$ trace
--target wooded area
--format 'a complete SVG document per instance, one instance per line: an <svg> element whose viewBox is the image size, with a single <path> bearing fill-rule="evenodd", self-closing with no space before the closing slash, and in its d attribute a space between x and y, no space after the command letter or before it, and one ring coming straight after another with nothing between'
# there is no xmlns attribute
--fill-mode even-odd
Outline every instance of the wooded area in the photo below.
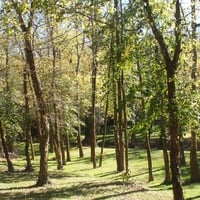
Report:
<svg viewBox="0 0 200 200"><path fill-rule="evenodd" d="M199 148L200 96L199 58L200 44L200 2L196 0L154 1L144 0L90 0L1 0L0 5L0 46L0 114L1 156L6 158L8 172L15 172L15 167L12 161L12 155L24 156L26 160L25 172L32 172L36 169L33 164L35 153L35 144L39 144L39 169L36 187L51 184L51 179L48 172L48 155L54 153L57 164L57 170L63 170L66 164L71 161L71 147L77 147L80 159L85 156L83 147L89 146L91 163L93 169L104 166L104 147L115 148L115 155L116 173L122 173L128 181L131 175L130 162L134 164L134 160L130 160L130 151L145 149L148 168L148 182L155 181L152 154L152 148L162 150L164 171L163 184L172 184L173 200L184 200L183 183L181 173L181 166L189 166L189 176L188 180L191 184L200 182L199 159L198 152ZM24 152L19 155L17 147L24 142ZM189 163L185 162L185 151L190 152ZM95 151L100 147L100 155Z"/></svg>

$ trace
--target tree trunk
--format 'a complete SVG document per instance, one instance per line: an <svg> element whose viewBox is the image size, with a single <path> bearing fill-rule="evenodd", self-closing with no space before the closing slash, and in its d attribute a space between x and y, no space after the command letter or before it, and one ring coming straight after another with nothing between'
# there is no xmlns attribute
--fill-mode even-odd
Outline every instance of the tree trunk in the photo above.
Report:
<svg viewBox="0 0 200 200"><path fill-rule="evenodd" d="M197 60L198 59L196 43L197 36L196 27L196 4L195 0L191 0L191 19L192 37L192 47L193 45L192 54L192 68L191 77L193 81L192 86L192 94L196 94L198 92L196 87L195 82L196 82L198 77ZM197 151L197 132L196 134L197 129L195 123L193 123L191 129L191 139L190 158L190 182L199 182L200 180L200 176L198 160Z"/></svg>
<svg viewBox="0 0 200 200"><path fill-rule="evenodd" d="M106 96L106 105L105 109L104 124L104 130L102 138L101 150L100 152L99 163L99 167L103 166L102 165L103 156L104 148L105 141L105 137L107 130L107 123L108 119L107 121L108 115L108 108L109 104L108 99L108 93Z"/></svg>
<svg viewBox="0 0 200 200"><path fill-rule="evenodd" d="M115 40L114 38L115 44L115 50L114 48L115 56L115 61L114 66L116 69L114 72L114 81L116 78L116 91L115 89L116 94L116 98L115 102L116 110L115 109L116 115L115 119L116 127L116 140L118 147L117 151L118 155L118 165L117 170L120 172L124 170L124 138L123 127L124 123L123 114L123 100L122 81L122 71L124 71L120 68L120 64L122 60L122 50L121 52L122 44L122 23L121 25L122 18L120 18L120 13L122 14L121 6L121 1L119 2L118 0L114 0L114 5L115 11L114 16L115 30L114 35L115 33Z"/></svg>
<svg viewBox="0 0 200 200"><path fill-rule="evenodd" d="M200 180L200 175L198 162L197 149L197 139L196 132L192 130L191 131L191 141L190 158L190 182L199 182Z"/></svg>
<svg viewBox="0 0 200 200"><path fill-rule="evenodd" d="M122 118L123 112L122 114L123 110L122 93L122 87L121 78L121 74L120 77L119 76L117 84L118 90L117 92L118 96L117 98L118 102L118 127L119 143L119 161L120 165L119 167L119 171L123 171L124 169L124 142L123 125L123 116Z"/></svg>
<svg viewBox="0 0 200 200"><path fill-rule="evenodd" d="M32 172L33 170L33 169L30 156L29 149L31 141L30 126L30 115L29 104L28 93L27 84L28 80L27 78L28 74L27 69L27 65L25 65L24 70L24 93L25 109L25 127L24 129L26 137L25 147L26 163L27 161L25 171L28 172Z"/></svg>
<svg viewBox="0 0 200 200"><path fill-rule="evenodd" d="M2 144L3 149L7 163L8 168L8 172L14 172L14 168L11 160L9 156L9 154L6 144L5 137L5 133L2 121L0 119L0 133Z"/></svg>
<svg viewBox="0 0 200 200"><path fill-rule="evenodd" d="M68 132L65 136L66 150L66 152L67 162L71 162L70 149L70 144Z"/></svg>
<svg viewBox="0 0 200 200"><path fill-rule="evenodd" d="M124 121L123 125L124 131L124 136L125 152L125 168L126 174L128 177L129 171L129 161L128 152L129 144L128 140L127 125L127 119L126 104L126 98L124 86L124 74L122 70L122 76L121 74L122 80L122 90L123 106L123 113Z"/></svg>
<svg viewBox="0 0 200 200"><path fill-rule="evenodd" d="M24 21L23 15L20 8L14 6L15 10L18 15L18 19L20 24L20 27L23 33L24 39L24 49L25 53L26 61L29 66L31 78L36 98L40 116L39 122L40 126L39 125L40 133L40 166L38 180L36 184L37 186L41 186L50 183L48 177L48 152L49 130L49 126L47 116L46 104L45 103L40 85L38 78L36 69L35 64L31 41L31 31L32 23L34 12L33 8L30 9L30 16L27 27Z"/></svg>
<svg viewBox="0 0 200 200"><path fill-rule="evenodd" d="M96 66L96 58L93 58L93 62L92 66L93 64L92 75L92 117L91 134L91 159L93 163L93 168L96 168L96 154L95 150L96 146L96 69L97 71Z"/></svg>
<svg viewBox="0 0 200 200"><path fill-rule="evenodd" d="M33 139L31 133L30 135L30 139L31 153L31 159L34 160L35 158L35 153L33 143Z"/></svg>
<svg viewBox="0 0 200 200"><path fill-rule="evenodd" d="M150 142L150 138L151 130L149 130L149 131L146 135L146 149L147 153L148 167L149 180L148 180L149 182L154 180L152 168L152 160L151 151Z"/></svg>
<svg viewBox="0 0 200 200"><path fill-rule="evenodd" d="M120 149L119 141L119 137L118 120L118 115L117 108L118 110L117 101L117 87L115 79L116 73L113 63L112 62L114 61L111 61L112 69L113 70L112 74L113 88L112 86L113 90L113 102L114 118L114 132L115 146L116 160L117 168L117 172L123 171L120 169L122 169L120 161L120 157L119 153ZM110 52L112 57L112 53L113 55L114 53L113 47L111 42L111 50Z"/></svg>
<svg viewBox="0 0 200 200"><path fill-rule="evenodd" d="M173 65L168 68L167 75L168 79L167 83L168 87L168 103L169 121L169 125L170 145L170 162L172 177L172 182L174 198L176 200L182 200L184 199L180 175L180 150L178 134L178 119L177 117L178 109L175 97L175 81Z"/></svg>
<svg viewBox="0 0 200 200"><path fill-rule="evenodd" d="M150 134L151 128L150 126L149 130L145 130L144 128L144 132L146 133L145 137L146 149L147 155L148 167L149 181L153 181L154 179L152 169L152 160L151 156L150 139ZM145 120L146 119L145 102L144 94L143 89L143 79L142 75L141 68L139 60L137 61L137 65L139 80L139 85L141 92L142 99L141 100L142 116L142 120Z"/></svg>
<svg viewBox="0 0 200 200"><path fill-rule="evenodd" d="M91 159L93 164L93 168L96 168L96 151L95 153L96 145L96 88L97 70L97 32L95 28L94 23L94 19L95 21L97 17L96 8L98 2L94 1L92 1L93 8L92 15L93 18L92 23L92 31L92 75L91 79L92 85L92 111L91 115L92 120L91 131L91 152Z"/></svg>
<svg viewBox="0 0 200 200"><path fill-rule="evenodd" d="M54 152L54 134L53 125L50 121L49 135L49 152L52 153Z"/></svg>
<svg viewBox="0 0 200 200"><path fill-rule="evenodd" d="M165 173L164 184L170 184L171 182L170 168L169 157L168 153L166 136L163 138L162 139L162 145L163 153L164 165Z"/></svg>
<svg viewBox="0 0 200 200"><path fill-rule="evenodd" d="M164 165L165 173L164 184L170 184L171 182L170 168L169 157L168 152L167 137L165 132L165 128L164 121L163 113L162 104L161 107L161 112L160 127L161 141L163 153Z"/></svg>
<svg viewBox="0 0 200 200"><path fill-rule="evenodd" d="M51 41L52 53L53 58L52 59L52 75L51 90L52 100L53 112L54 120L53 124L54 128L54 137L56 145L55 146L57 162L57 169L59 170L63 169L62 160L62 154L61 147L60 134L59 117L59 112L56 100L56 90L57 92L56 83L56 47L54 43L54 31L55 25L51 25L51 22L49 18L47 18L48 23L49 27L50 37Z"/></svg>
<svg viewBox="0 0 200 200"><path fill-rule="evenodd" d="M62 165L66 165L66 158L65 154L64 141L63 135L61 133L61 146L62 160Z"/></svg>
<svg viewBox="0 0 200 200"><path fill-rule="evenodd" d="M183 137L184 136L179 136L179 140L180 152L180 166L185 166L186 164L185 154L184 150Z"/></svg>
<svg viewBox="0 0 200 200"><path fill-rule="evenodd" d="M83 149L82 145L81 134L81 123L80 125L81 120L80 103L81 105L80 98L80 94L79 79L78 80L79 75L79 71L81 55L81 52L79 52L79 45L77 40L76 48L77 54L76 53L77 57L76 71L77 81L76 85L77 89L77 95L76 93L77 99L77 117L78 123L77 132L78 130L77 137L77 141L79 152L79 158L84 157ZM84 45L84 36L83 39L81 50L82 52ZM77 32L76 34L78 35ZM78 37L77 38L78 40Z"/></svg>
<svg viewBox="0 0 200 200"><path fill-rule="evenodd" d="M152 13L152 9L149 3L149 0L143 0L144 4L144 8L150 25L155 38L159 44L160 48L165 64L167 75L167 80L168 102L169 127L170 143L170 163L172 176L172 180L173 192L174 200L184 200L183 192L180 175L180 161L179 152L180 154L178 127L178 108L176 100L175 77L175 73L177 69L180 55L181 51L181 21L180 8L180 4L179 0L175 0L175 21L174 36L175 36L173 56L170 55L168 47L162 34L158 28L154 20Z"/></svg>
<svg viewBox="0 0 200 200"><path fill-rule="evenodd" d="M47 130L45 130L48 126L47 122L48 124L47 118L46 116L42 116L41 119L41 123L43 126L41 128L40 145L39 144L40 154L40 167L38 179L36 184L37 186L41 186L52 183L49 181L48 174L48 141L49 139L48 134L45 133L49 131Z"/></svg>
<svg viewBox="0 0 200 200"><path fill-rule="evenodd" d="M59 120L57 108L55 101L53 104L54 110L54 131L55 137L56 149L55 147L57 158L57 169L59 170L63 169L62 160L61 142L60 137L60 131L59 124L58 120Z"/></svg>

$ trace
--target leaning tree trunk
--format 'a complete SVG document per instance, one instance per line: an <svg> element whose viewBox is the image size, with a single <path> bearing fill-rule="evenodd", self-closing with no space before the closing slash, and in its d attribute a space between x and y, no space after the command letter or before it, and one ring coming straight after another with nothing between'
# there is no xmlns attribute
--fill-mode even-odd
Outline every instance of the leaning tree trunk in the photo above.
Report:
<svg viewBox="0 0 200 200"><path fill-rule="evenodd" d="M40 167L39 171L38 180L36 184L38 186L42 186L46 184L50 183L48 177L48 151L49 131L49 127L47 115L46 103L45 103L42 91L38 77L35 64L34 57L31 40L31 32L32 22L34 14L34 9L32 8L30 9L30 13L29 20L27 24L24 21L22 10L18 8L16 4L13 5L18 16L18 20L19 20L21 30L23 34L24 40L24 49L25 53L26 61L29 66L31 78L39 110L40 117L39 121L40 137L40 147L39 145L40 153ZM33 6L33 4L30 5Z"/></svg>
<svg viewBox="0 0 200 200"><path fill-rule="evenodd" d="M9 154L6 144L5 137L5 133L2 121L0 119L0 133L2 144L3 149L7 163L8 168L8 172L14 172L14 168L11 160Z"/></svg>

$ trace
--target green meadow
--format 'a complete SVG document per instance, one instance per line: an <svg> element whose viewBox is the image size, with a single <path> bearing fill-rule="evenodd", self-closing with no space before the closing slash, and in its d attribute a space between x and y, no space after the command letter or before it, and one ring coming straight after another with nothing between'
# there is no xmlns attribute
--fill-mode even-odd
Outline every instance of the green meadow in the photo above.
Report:
<svg viewBox="0 0 200 200"><path fill-rule="evenodd" d="M92 164L90 160L90 148L84 147L85 158L79 158L77 148L71 148L71 157L72 161L67 163L63 170L57 170L57 165L54 153L49 155L49 176L51 184L41 187L35 187L39 166L39 156L36 150L36 156L34 161L32 161L34 168L34 172L28 173L23 172L26 162L22 150L17 157L12 159L15 169L15 173L8 173L7 171L5 159L0 158L0 199L54 199L58 199L97 200L105 199L148 200L168 200L173 199L173 197L171 185L166 185L162 184L164 176L162 150L152 150L154 181L152 182L147 182L148 178L148 173L146 155L146 151L139 149L130 149L129 154L129 167L130 171L129 176L125 176L124 173L116 173L115 149L111 148L104 148L103 166L92 169ZM185 199L192 200L200 199L200 184L189 184L188 152L186 152L187 165L182 168L182 179ZM98 160L100 150L98 147L96 150Z"/></svg>

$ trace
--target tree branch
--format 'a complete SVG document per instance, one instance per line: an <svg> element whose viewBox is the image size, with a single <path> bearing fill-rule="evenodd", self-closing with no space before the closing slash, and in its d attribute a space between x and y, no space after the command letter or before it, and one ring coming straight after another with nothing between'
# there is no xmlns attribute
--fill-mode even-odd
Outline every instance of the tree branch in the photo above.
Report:
<svg viewBox="0 0 200 200"><path fill-rule="evenodd" d="M167 46L164 39L162 34L160 32L156 25L154 20L152 16L151 7L149 3L149 0L143 0L144 4L144 8L147 16L147 18L149 22L149 24L156 39L159 44L163 57L165 61L165 62L169 62L170 59L171 61L170 57L167 47Z"/></svg>
<svg viewBox="0 0 200 200"><path fill-rule="evenodd" d="M176 5L175 20L175 42L176 46L175 47L173 59L173 64L174 62L176 67L177 65L177 63L179 59L181 50L181 21L180 6L179 0L176 0Z"/></svg>

